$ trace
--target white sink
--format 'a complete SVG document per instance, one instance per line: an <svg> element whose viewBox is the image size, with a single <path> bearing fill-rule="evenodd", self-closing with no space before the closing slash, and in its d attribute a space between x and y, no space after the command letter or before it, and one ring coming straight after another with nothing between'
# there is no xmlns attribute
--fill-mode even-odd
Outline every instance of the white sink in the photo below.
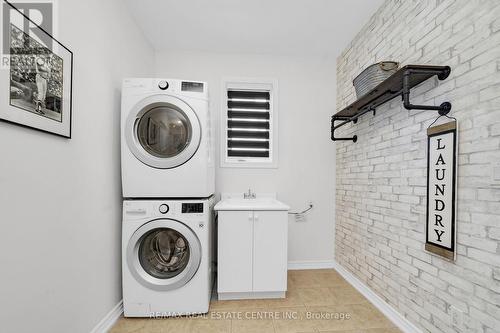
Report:
<svg viewBox="0 0 500 333"><path fill-rule="evenodd" d="M257 194L256 198L248 199L242 198L241 195L233 196L222 194L222 200L215 205L214 209L218 211L234 211L249 210L256 211L254 210L269 211L286 211L290 209L290 207L283 203L279 201L272 196L266 195L261 195Z"/></svg>

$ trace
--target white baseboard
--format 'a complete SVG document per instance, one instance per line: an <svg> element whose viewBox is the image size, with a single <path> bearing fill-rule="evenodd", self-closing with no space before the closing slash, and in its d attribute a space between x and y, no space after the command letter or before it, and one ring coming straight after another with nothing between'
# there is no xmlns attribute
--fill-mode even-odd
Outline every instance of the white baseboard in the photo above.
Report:
<svg viewBox="0 0 500 333"><path fill-rule="evenodd" d="M335 267L335 261L331 260L326 260L322 261L289 261L288 264L288 270L294 270L313 269L330 269Z"/></svg>
<svg viewBox="0 0 500 333"><path fill-rule="evenodd" d="M422 331L392 307L356 277L350 272L336 262L334 262L334 269L348 282L362 294L377 308L400 329L405 333L422 333Z"/></svg>
<svg viewBox="0 0 500 333"><path fill-rule="evenodd" d="M93 329L90 333L104 333L108 332L111 328L121 316L123 312L123 301L121 300Z"/></svg>

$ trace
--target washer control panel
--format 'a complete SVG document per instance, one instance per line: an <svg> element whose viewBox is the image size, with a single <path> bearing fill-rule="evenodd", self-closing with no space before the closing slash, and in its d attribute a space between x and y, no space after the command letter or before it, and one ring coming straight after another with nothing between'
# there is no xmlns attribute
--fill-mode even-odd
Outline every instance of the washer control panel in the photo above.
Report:
<svg viewBox="0 0 500 333"><path fill-rule="evenodd" d="M182 203L182 213L203 213L203 203Z"/></svg>

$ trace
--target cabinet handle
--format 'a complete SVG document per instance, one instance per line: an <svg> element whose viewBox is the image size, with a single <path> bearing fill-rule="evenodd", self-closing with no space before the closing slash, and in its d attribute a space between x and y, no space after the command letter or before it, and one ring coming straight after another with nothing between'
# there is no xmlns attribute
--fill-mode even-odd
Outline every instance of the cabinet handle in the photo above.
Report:
<svg viewBox="0 0 500 333"><path fill-rule="evenodd" d="M259 218L258 214L255 214L254 220L257 221L259 220Z"/></svg>
<svg viewBox="0 0 500 333"><path fill-rule="evenodd" d="M251 212L248 216L248 220L251 221L252 221L253 216L252 216Z"/></svg>

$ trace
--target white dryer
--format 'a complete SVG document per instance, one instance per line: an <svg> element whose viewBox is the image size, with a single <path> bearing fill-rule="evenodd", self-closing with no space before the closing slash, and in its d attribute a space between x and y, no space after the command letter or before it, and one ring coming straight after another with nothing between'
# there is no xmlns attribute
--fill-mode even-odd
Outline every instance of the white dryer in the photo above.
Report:
<svg viewBox="0 0 500 333"><path fill-rule="evenodd" d="M122 260L124 317L164 317L208 312L213 280L212 258L213 246L212 234L213 224L213 197L208 199L198 200L191 199L182 201L134 200L125 200L123 206Z"/></svg>
<svg viewBox="0 0 500 333"><path fill-rule="evenodd" d="M128 198L202 197L208 197L214 193L214 164L211 120L208 105L207 83L169 79L149 79L133 78L124 80L122 90L121 121L121 152L123 197Z"/></svg>

